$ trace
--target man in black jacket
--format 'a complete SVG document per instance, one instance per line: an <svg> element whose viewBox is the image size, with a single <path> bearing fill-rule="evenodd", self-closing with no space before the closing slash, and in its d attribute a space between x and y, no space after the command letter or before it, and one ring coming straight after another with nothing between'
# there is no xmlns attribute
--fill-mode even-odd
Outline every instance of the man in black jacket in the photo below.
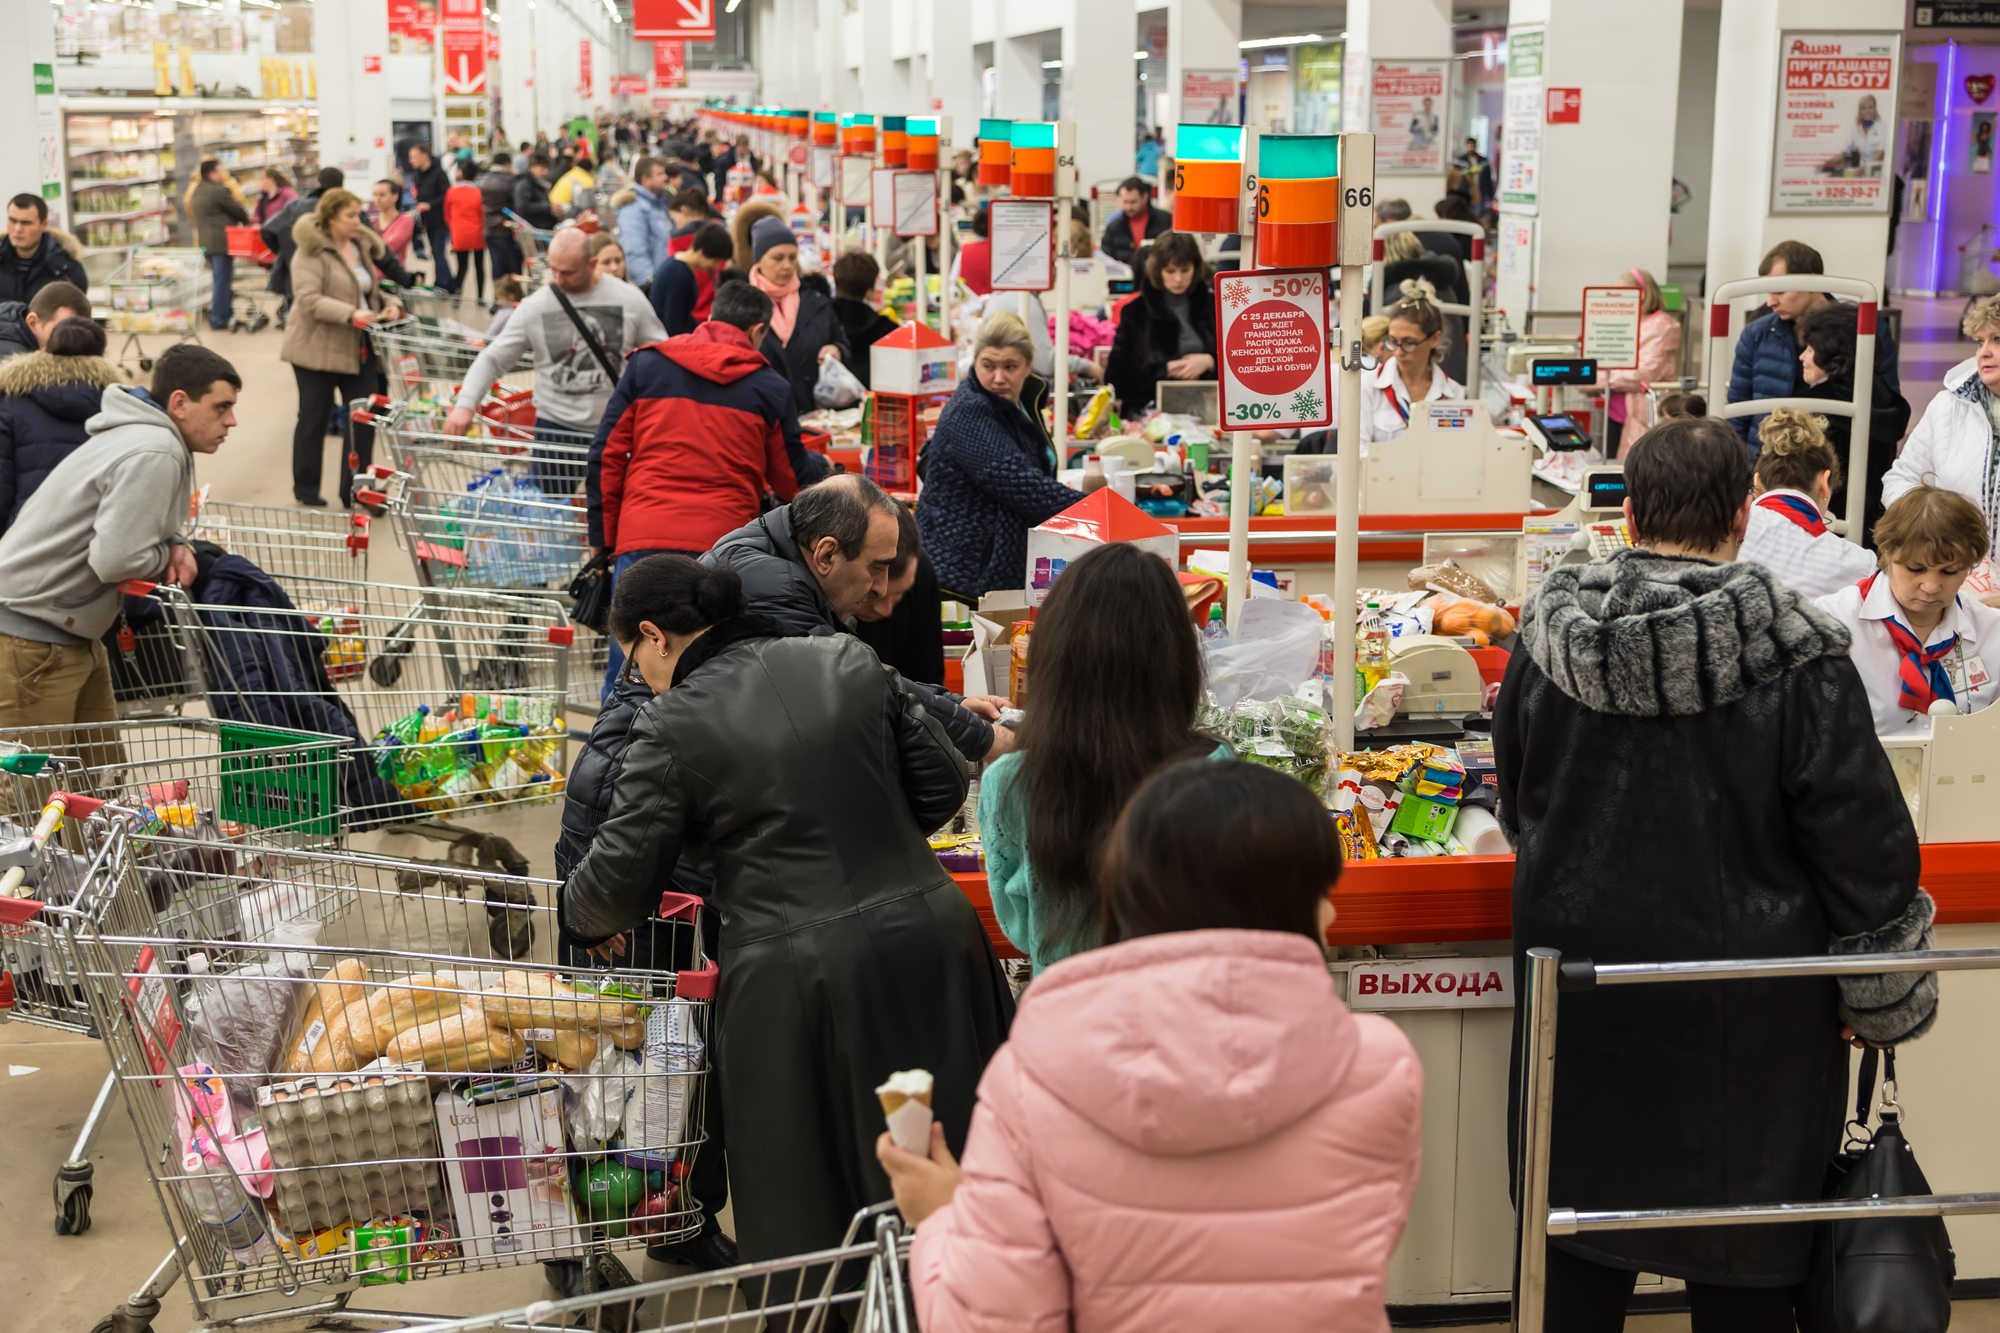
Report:
<svg viewBox="0 0 2000 1333"><path fill-rule="evenodd" d="M433 285L449 294L457 292L456 279L448 267L447 257L451 250L450 229L444 213L444 198L451 186L450 177L435 161L426 144L411 144L407 151L409 166L408 183L415 196L418 221L426 236L434 265Z"/></svg>
<svg viewBox="0 0 2000 1333"><path fill-rule="evenodd" d="M803 490L793 500L719 540L702 562L734 570L741 577L749 613L777 622L788 635L823 635L850 631L850 619L869 596L885 596L900 542L896 501L867 479L846 472ZM1008 701L990 696L962 697L899 677L904 690L939 721L960 753L971 761L995 758L1013 749L1014 732L991 724Z"/></svg>
<svg viewBox="0 0 2000 1333"><path fill-rule="evenodd" d="M0 255L0 301L30 302L37 291L50 282L63 281L87 290L90 282L79 259L77 243L65 233L49 227L47 203L36 194L24 193L14 196L7 205L8 246Z"/></svg>
<svg viewBox="0 0 2000 1333"><path fill-rule="evenodd" d="M513 211L531 226L546 231L555 229L557 219L549 198L551 186L549 181L551 164L548 155L537 152L530 157L527 172L516 177Z"/></svg>
<svg viewBox="0 0 2000 1333"><path fill-rule="evenodd" d="M518 181L509 154L503 151L494 154L490 168L478 180L482 201L485 236L494 277L518 275L524 270L524 258L506 214L514 208L515 192Z"/></svg>
<svg viewBox="0 0 2000 1333"><path fill-rule="evenodd" d="M1121 212L1109 220L1101 241L1101 248L1112 257L1127 265L1135 265L1137 251L1146 241L1172 230L1172 214L1151 204L1151 186L1141 178L1134 176L1124 181L1117 189Z"/></svg>
<svg viewBox="0 0 2000 1333"><path fill-rule="evenodd" d="M199 164L200 182L192 193L188 207L189 219L209 264L211 276L210 328L225 331L231 323L233 263L227 244L227 228L230 224L247 225L251 220L247 210L236 200L227 183L227 174L217 159L209 158Z"/></svg>

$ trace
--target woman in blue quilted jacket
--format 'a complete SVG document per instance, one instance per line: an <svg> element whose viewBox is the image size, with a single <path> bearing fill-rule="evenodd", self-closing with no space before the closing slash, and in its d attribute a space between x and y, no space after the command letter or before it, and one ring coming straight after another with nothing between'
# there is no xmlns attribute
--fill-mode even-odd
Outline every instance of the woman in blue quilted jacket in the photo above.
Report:
<svg viewBox="0 0 2000 1333"><path fill-rule="evenodd" d="M999 311L982 322L974 343L973 371L948 401L924 455L924 485L916 511L920 533L945 595L973 606L988 591L1026 586L1027 531L1084 497L1056 479L1061 463L1041 416L1050 387L1030 370L1035 346L1019 315Z"/></svg>

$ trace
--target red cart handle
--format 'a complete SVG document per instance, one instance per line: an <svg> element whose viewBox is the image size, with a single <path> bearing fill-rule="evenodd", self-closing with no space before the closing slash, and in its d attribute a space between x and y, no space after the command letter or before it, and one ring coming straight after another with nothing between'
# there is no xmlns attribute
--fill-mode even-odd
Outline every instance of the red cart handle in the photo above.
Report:
<svg viewBox="0 0 2000 1333"><path fill-rule="evenodd" d="M684 971L678 972L675 987L675 997L689 999L715 999L719 986L719 968L715 960L709 960L700 971Z"/></svg>

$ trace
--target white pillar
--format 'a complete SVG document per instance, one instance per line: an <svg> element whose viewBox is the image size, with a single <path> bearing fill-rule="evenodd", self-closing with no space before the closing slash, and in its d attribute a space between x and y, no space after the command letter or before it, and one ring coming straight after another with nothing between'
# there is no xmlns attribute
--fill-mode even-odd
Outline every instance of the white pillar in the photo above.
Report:
<svg viewBox="0 0 2000 1333"><path fill-rule="evenodd" d="M902 98L907 88L907 81L899 78L893 53L891 0L859 0L859 16L863 38L859 58L859 76L862 101L858 106L842 108L847 111L874 114L879 119L882 115L902 113L904 106Z"/></svg>
<svg viewBox="0 0 2000 1333"><path fill-rule="evenodd" d="M1724 282L1754 276L1762 255L1779 240L1799 240L1821 252L1826 273L1882 283L1887 255L1888 214L1769 215L1781 31L1895 33L1903 28L1905 13L1901 0L1843 0L1819 5L1803 0L1723 0L1716 89L1715 142L1710 192L1707 285L1710 290ZM1883 110L1893 121L1894 107L1884 106Z"/></svg>
<svg viewBox="0 0 2000 1333"><path fill-rule="evenodd" d="M1533 248L1533 309L1579 311L1583 286L1616 284L1632 267L1642 267L1663 281L1667 269L1683 6L1680 0L1625 0L1611 8L1592 0L1513 0L1509 25L1543 23L1543 88L1579 89L1578 122L1541 125L1540 187ZM1643 61L1630 58L1635 50L1648 53Z"/></svg>
<svg viewBox="0 0 2000 1333"><path fill-rule="evenodd" d="M973 60L971 6L963 0L931 0L931 49L928 65L928 98L942 101L937 113L951 118L958 144L970 144L976 132L981 106L981 81ZM929 100L924 113L929 114Z"/></svg>
<svg viewBox="0 0 2000 1333"><path fill-rule="evenodd" d="M1134 73L1129 51L1135 29L1131 12L1099 0L1073 0L1062 33L1061 107L1059 118L1076 124L1077 195L1087 200L1090 183L1129 175L1133 167Z"/></svg>
<svg viewBox="0 0 2000 1333"><path fill-rule="evenodd" d="M816 45L815 60L816 94L811 104L814 109L851 110L842 106L839 99L845 73L844 8L841 0L817 0L817 20L814 38Z"/></svg>
<svg viewBox="0 0 2000 1333"><path fill-rule="evenodd" d="M1242 29L1242 0L1167 0L1168 41L1166 78L1170 101L1168 143L1171 151L1176 126L1185 118L1182 105L1182 70L1238 70L1241 58L1238 46ZM1109 173L1121 177L1131 174L1129 159L1124 170ZM1126 37L1130 39L1132 25L1128 19ZM1110 68L1110 52L1104 56L1105 66Z"/></svg>
<svg viewBox="0 0 2000 1333"><path fill-rule="evenodd" d="M997 82L995 116L1004 119L1036 121L1044 119L1042 100L1041 37L1037 34L1026 38L996 35L994 46Z"/></svg>
<svg viewBox="0 0 2000 1333"><path fill-rule="evenodd" d="M68 230L70 212L66 186L67 176L60 111L46 132L54 138L54 179L43 181L41 143L44 130L38 124L35 66L46 66L45 94L54 105L55 37L51 6L43 0L0 0L0 16L5 16L4 29L14 34L9 43L17 53L0 64L6 75L0 78L0 108L13 132L0 138L0 178L9 182L8 194L27 192L42 194L48 206L51 225Z"/></svg>
<svg viewBox="0 0 2000 1333"><path fill-rule="evenodd" d="M1343 72L1343 131L1373 133L1373 61L1435 61L1452 62L1451 0L1350 0L1347 10L1347 43ZM1434 205L1444 195L1444 171L1403 174L1385 154L1377 156L1376 198L1405 198L1419 218L1433 216ZM1450 123L1449 85L1435 104L1449 159L1451 146L1463 128Z"/></svg>
<svg viewBox="0 0 2000 1333"><path fill-rule="evenodd" d="M388 176L393 157L391 106L386 63L389 48L386 0L348 0L340 5L315 6L313 40L319 96L319 154L322 165L338 166L350 181L368 182Z"/></svg>
<svg viewBox="0 0 2000 1333"><path fill-rule="evenodd" d="M498 0L494 10L499 17L501 67L489 70L489 87L497 88L500 99L500 123L508 137L507 149L512 155L523 140L531 143L542 124L537 105L535 38L539 9L528 0ZM525 164L515 163L516 171L525 171Z"/></svg>

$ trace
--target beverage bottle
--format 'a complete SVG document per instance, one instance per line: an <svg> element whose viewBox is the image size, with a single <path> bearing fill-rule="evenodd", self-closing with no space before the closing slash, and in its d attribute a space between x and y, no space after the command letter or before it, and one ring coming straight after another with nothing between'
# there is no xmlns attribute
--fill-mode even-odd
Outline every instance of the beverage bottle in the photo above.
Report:
<svg viewBox="0 0 2000 1333"><path fill-rule="evenodd" d="M1083 493L1087 495L1107 485L1109 480L1103 468L1101 454L1088 454L1085 459L1080 488Z"/></svg>
<svg viewBox="0 0 2000 1333"><path fill-rule="evenodd" d="M251 1199L225 1167L211 1173L201 1154L191 1150L183 1156L181 1190L186 1201L217 1241L242 1263L253 1264L268 1256L274 1248L263 1221L261 1205Z"/></svg>
<svg viewBox="0 0 2000 1333"><path fill-rule="evenodd" d="M1225 618L1224 608L1220 602L1211 604L1209 618L1203 632L1203 640L1221 643L1227 643L1230 637Z"/></svg>
<svg viewBox="0 0 2000 1333"><path fill-rule="evenodd" d="M1032 622L1027 619L1016 623L1009 651L1009 697L1017 707L1026 707L1028 680L1028 656Z"/></svg>
<svg viewBox="0 0 2000 1333"><path fill-rule="evenodd" d="M1357 631L1356 658L1358 699L1388 674L1390 634L1383 620L1379 601L1371 600L1367 605L1366 612Z"/></svg>

